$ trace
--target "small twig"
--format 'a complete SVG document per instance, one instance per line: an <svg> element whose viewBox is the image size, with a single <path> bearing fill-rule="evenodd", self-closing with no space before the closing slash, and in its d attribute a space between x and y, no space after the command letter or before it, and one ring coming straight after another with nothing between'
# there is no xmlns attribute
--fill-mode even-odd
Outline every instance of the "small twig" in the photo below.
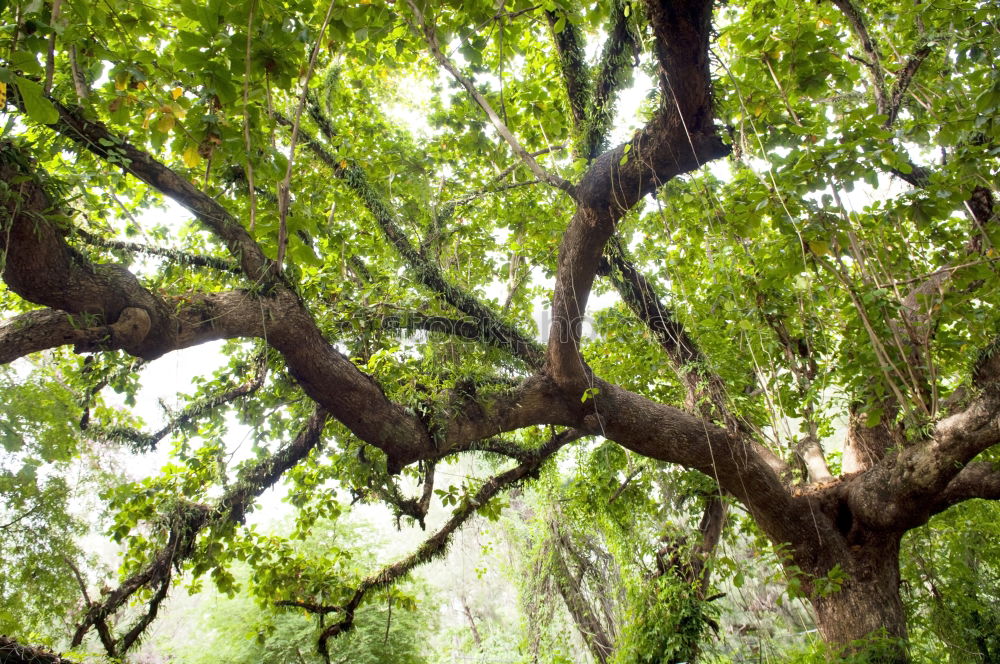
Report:
<svg viewBox="0 0 1000 664"><path fill-rule="evenodd" d="M607 504L609 505L619 498L624 491L633 479L639 475L645 468L641 466L631 473L630 473L609 499Z"/></svg>
<svg viewBox="0 0 1000 664"><path fill-rule="evenodd" d="M442 50L433 26L426 21L424 16L413 0L406 1L414 15L434 57L465 89L486 114L499 134L539 180L573 195L574 187L570 182L558 176L545 171L521 144L502 120L485 97L476 89L471 80L464 76Z"/></svg>
<svg viewBox="0 0 1000 664"><path fill-rule="evenodd" d="M52 4L50 21L53 31L49 38L48 49L46 57L45 80L43 88L44 93L48 95L51 91L54 73L54 68L56 36L55 27L60 17L62 0L53 0Z"/></svg>
<svg viewBox="0 0 1000 664"><path fill-rule="evenodd" d="M304 108L308 91L308 87L325 31L333 12L335 2L331 0L310 57L293 123L289 151L289 155L285 177L278 187L279 224L278 245L276 261L278 271L282 268L287 242L287 218L290 195L290 188L296 145L298 138L302 112Z"/></svg>
<svg viewBox="0 0 1000 664"><path fill-rule="evenodd" d="M249 96L249 91L251 71L251 50L253 21L256 2L251 2L249 12L247 38L245 57L246 61L243 91L244 123L244 137L246 156L246 171L249 195L249 211L250 215L249 228L252 234L255 230L256 212L256 193L254 183L254 177L250 131Z"/></svg>

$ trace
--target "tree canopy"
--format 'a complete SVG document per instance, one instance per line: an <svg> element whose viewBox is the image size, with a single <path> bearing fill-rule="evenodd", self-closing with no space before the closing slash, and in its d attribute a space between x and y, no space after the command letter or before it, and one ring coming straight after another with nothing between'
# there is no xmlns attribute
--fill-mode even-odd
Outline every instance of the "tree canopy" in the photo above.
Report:
<svg viewBox="0 0 1000 664"><path fill-rule="evenodd" d="M559 595L595 661L691 661L717 619L713 574L735 581L741 570L715 553L722 537L767 541L789 592L804 600L831 651L895 663L921 656L915 635L966 632L965 647L983 662L999 658L995 588L968 593L997 569L987 533L992 507L968 500L1000 498L1000 388L996 189L1000 181L1000 15L989 0L820 0L529 2L162 0L18 0L0 3L0 98L6 109L0 155L3 397L0 529L0 625L28 647L35 636L124 658L138 645L174 583L209 577L223 594L250 593L272 611L308 613L321 654L375 595L420 610L396 582L441 553L470 517L499 518L514 487L529 487L575 448L581 471L562 499L579 507L534 512L535 589ZM301 543L356 503L376 501L428 531L407 556L361 574L337 546L319 557ZM225 367L204 374L154 426L135 402L145 369L173 353L221 340ZM281 537L244 525L265 491L281 482L297 515L291 533ZM117 579L97 571L78 538L96 512L124 554ZM671 496L693 511L666 535L649 530L659 503ZM493 474L457 481L435 470L468 456L486 459ZM130 479L127 455L170 449L162 470ZM907 533L966 510L940 548ZM618 573L631 582L601 615L587 596ZM645 569L625 563L631 537L646 539ZM249 452L227 433L248 428ZM901 573L918 581L901 595Z"/></svg>

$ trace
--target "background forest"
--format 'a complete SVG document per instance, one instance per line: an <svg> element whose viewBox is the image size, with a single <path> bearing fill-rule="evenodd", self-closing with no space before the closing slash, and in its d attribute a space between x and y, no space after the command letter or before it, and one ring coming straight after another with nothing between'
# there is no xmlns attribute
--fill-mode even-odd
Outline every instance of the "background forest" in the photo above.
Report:
<svg viewBox="0 0 1000 664"><path fill-rule="evenodd" d="M1000 272L1000 218L994 208L1000 173L1000 14L991 0L711 0L434 2L427 0L0 0L0 635L0 662L56 662L55 648L71 662L464 662L644 664L767 662L1000 662Z"/></svg>

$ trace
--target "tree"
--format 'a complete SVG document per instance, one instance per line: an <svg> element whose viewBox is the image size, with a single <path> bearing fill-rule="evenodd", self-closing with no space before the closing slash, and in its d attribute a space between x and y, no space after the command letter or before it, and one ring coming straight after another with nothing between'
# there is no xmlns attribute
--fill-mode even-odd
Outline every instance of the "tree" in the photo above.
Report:
<svg viewBox="0 0 1000 664"><path fill-rule="evenodd" d="M72 642L95 630L109 655L126 654L154 618L177 569L212 575L223 591L236 589L227 565L236 557L253 565L272 601L327 617L320 644L348 629L364 598L441 551L466 517L499 510L495 495L530 478L561 448L598 435L638 455L704 473L783 553L784 571L814 608L822 638L839 647L880 634L895 643L879 657L904 662L907 628L899 589L901 537L936 514L971 498L1000 498L995 245L999 87L992 66L1000 44L994 5L973 0L926 3L749 1L715 8L709 0L618 1L578 7L568 3L262 2L235 0L129 3L57 0L5 3L2 86L10 113L0 160L6 320L0 335L3 362L48 349L61 371L90 386L78 391L83 435L146 449L173 435L178 459L160 476L110 492L114 537L130 548L122 584L90 602ZM435 463L469 452L510 459L490 480L436 491L454 514L411 555L350 586L321 566L306 569L238 526L263 491L287 475L303 529L336 506L330 482L394 506L400 517L422 522L434 495ZM88 415L101 403L100 387L170 353L223 338L231 363L154 433ZM227 409L255 428L256 457L232 469L221 443ZM597 318L598 340L586 342L580 332L594 289L614 288L621 302ZM543 346L527 330L534 300L551 300L551 325ZM196 223L155 223L145 213L169 199L187 209ZM423 129L398 122L408 91L425 96ZM622 92L633 86L646 95L634 119L615 114ZM147 603L135 620L116 630L113 619L134 598ZM841 460L830 457L838 417L847 424Z"/></svg>

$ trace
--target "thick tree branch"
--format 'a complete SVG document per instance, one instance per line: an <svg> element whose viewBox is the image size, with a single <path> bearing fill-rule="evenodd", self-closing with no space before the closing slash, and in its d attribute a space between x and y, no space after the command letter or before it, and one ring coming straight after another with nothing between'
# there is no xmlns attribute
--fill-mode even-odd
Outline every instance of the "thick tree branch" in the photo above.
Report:
<svg viewBox="0 0 1000 664"><path fill-rule="evenodd" d="M814 435L806 435L796 446L795 453L802 461L806 468L809 483L824 483L834 480L826 460L819 440Z"/></svg>
<svg viewBox="0 0 1000 664"><path fill-rule="evenodd" d="M1000 382L993 382L984 386L980 395L964 410L941 420L934 428L932 438L903 449L887 458L851 483L849 500L852 511L877 527L901 532L926 522L934 504L949 494L949 486L963 471L967 464L981 452L1000 443ZM967 483L962 479L952 491L959 492ZM965 476L971 479L979 470Z"/></svg>
<svg viewBox="0 0 1000 664"><path fill-rule="evenodd" d="M438 450L425 424L415 415L389 400L375 380L361 372L328 342L296 294L280 285L261 295L239 291L215 294L191 294L175 300L152 294L124 267L116 265L92 265L70 250L54 222L45 216L53 207L37 175L17 152L8 147L0 155L0 179L19 183L5 201L0 201L0 221L8 230L0 236L0 247L8 255L2 276L12 290L28 300L76 314L97 314L96 325L105 324L107 341L81 350L123 349L135 356L152 359L177 349L220 338L253 337L264 339L284 356L290 370L309 396L323 405L361 439L381 449L390 457L390 468L397 469L417 459L434 455ZM66 325L50 318L43 321L47 327ZM21 348L31 344L14 335ZM49 348L61 339L50 340Z"/></svg>
<svg viewBox="0 0 1000 664"><path fill-rule="evenodd" d="M549 340L547 369L556 382L579 394L591 384L579 353L580 327L593 282L606 242L611 236L618 220L642 198L676 175L690 171L711 160L729 153L717 136L712 123L711 92L707 54L712 3L705 0L662 4L651 0L647 9L655 32L657 53L670 88L655 116L632 140L600 156L583 176L576 189L577 210L561 242L553 304L553 322Z"/></svg>
<svg viewBox="0 0 1000 664"><path fill-rule="evenodd" d="M931 508L931 513L937 513L963 501L975 498L993 500L1000 500L1000 468L996 463L980 462L975 462L967 465L948 483L943 491L938 495Z"/></svg>
<svg viewBox="0 0 1000 664"><path fill-rule="evenodd" d="M32 311L15 316L0 323L0 364L6 364L29 354L68 344L94 346L108 339L107 327L81 327L81 323L65 312L48 309Z"/></svg>
<svg viewBox="0 0 1000 664"><path fill-rule="evenodd" d="M146 153L111 132L102 123L85 120L82 109L71 109L52 99L60 117L50 128L111 164L120 164L124 172L131 174L189 210L224 242L234 259L238 260L246 276L253 282L270 283L275 275L273 264L239 222L215 200L195 187L192 183Z"/></svg>
<svg viewBox="0 0 1000 664"><path fill-rule="evenodd" d="M695 469L716 480L722 488L742 502L765 531L778 541L792 541L800 539L811 530L809 512L793 509L791 497L782 478L786 465L766 448L754 440L731 432L708 422L702 418L671 406L658 403L596 378L595 386L598 391L593 408L605 437L641 455Z"/></svg>

